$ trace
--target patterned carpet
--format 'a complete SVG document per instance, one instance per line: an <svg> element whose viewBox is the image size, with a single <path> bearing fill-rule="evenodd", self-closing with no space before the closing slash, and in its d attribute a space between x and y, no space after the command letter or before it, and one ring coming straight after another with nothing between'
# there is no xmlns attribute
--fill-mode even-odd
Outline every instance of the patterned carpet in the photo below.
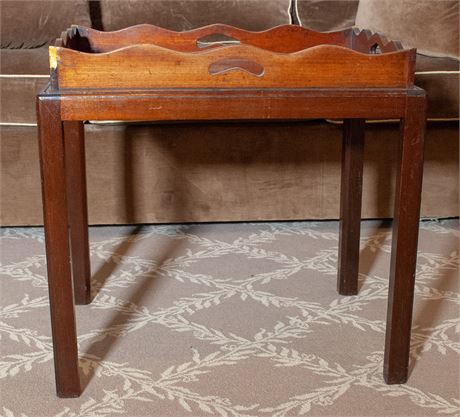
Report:
<svg viewBox="0 0 460 417"><path fill-rule="evenodd" d="M276 417L299 416L415 416L460 415L459 386L460 321L459 316L459 220L421 222L412 346L411 375L407 385L385 386L382 377L382 367L391 229L380 222L363 222L360 271L361 287L358 297L339 297L335 289L338 236L338 222L252 223L122 227L93 227L90 234L93 276L94 303L76 307L83 392L79 399L58 399L55 395L42 228L4 228L1 237L1 302L0 311L1 359L0 363L1 417L217 416L228 417L259 416Z"/></svg>

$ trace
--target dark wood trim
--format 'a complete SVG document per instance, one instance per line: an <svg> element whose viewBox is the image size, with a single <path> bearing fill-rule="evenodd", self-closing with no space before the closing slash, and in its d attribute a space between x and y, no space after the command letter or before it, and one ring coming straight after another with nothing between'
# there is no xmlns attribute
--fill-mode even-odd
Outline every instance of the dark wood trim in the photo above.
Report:
<svg viewBox="0 0 460 417"><path fill-rule="evenodd" d="M345 119L343 129L342 163L340 206L340 223L338 269L338 275L337 288L340 295L356 295L358 292L358 275L359 265L360 233L362 191L363 164L364 144L364 137L365 119Z"/></svg>
<svg viewBox="0 0 460 417"><path fill-rule="evenodd" d="M90 301L90 281L91 275L89 253L87 205L86 180L85 155L84 132L83 123L78 121L64 121L65 153L66 158L65 164L67 183L67 197L69 216L72 268L75 300L76 304L88 304Z"/></svg>
<svg viewBox="0 0 460 417"><path fill-rule="evenodd" d="M384 364L384 378L388 384L398 384L406 382L408 375L409 354L417 252L418 232L420 209L423 166L424 138L426 119L426 102L424 97L408 97L405 117L401 124L402 137L400 141L398 156L398 166L392 242L389 291Z"/></svg>
<svg viewBox="0 0 460 417"><path fill-rule="evenodd" d="M57 394L61 397L76 397L80 395L77 340L72 286L66 193L66 183L64 153L63 128L60 116L60 103L58 99L39 97L37 101L37 115L39 130L39 143L43 201L48 280L54 355Z"/></svg>
<svg viewBox="0 0 460 417"><path fill-rule="evenodd" d="M85 94L79 94L74 91L61 93L61 116L63 120L136 120L159 121L198 120L286 120L316 118L347 118L382 119L403 117L407 94L419 94L420 88L404 89L295 89L291 90L275 89L255 90L251 89L207 90L140 90L130 93L123 91L102 92L85 90Z"/></svg>

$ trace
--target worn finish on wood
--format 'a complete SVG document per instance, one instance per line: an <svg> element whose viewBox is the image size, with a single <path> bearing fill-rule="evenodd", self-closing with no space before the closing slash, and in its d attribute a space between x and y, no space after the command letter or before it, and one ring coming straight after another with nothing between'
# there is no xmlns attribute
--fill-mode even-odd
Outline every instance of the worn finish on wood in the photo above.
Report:
<svg viewBox="0 0 460 417"><path fill-rule="evenodd" d="M285 25L261 32L246 31L226 25L218 24L183 32L176 32L149 25L140 25L113 32L102 32L89 28L74 26L65 31L50 49L50 64L52 71L52 84L55 89L90 88L202 88L295 88L318 87L374 87L401 88L413 85L415 50L403 50L400 43L388 40L382 35L350 28L338 32L322 33L294 25ZM200 48L200 41L214 35L222 35L234 41L204 43L208 47ZM222 68L216 71L215 66Z"/></svg>
<svg viewBox="0 0 460 417"><path fill-rule="evenodd" d="M92 50L96 52L106 52L135 43L146 43L155 44L170 49L186 52L194 52L204 49L198 45L198 40L214 35L223 35L244 44L251 45L277 52L293 52L320 44L327 44L346 45L350 29L326 34L317 32L295 25L285 25L259 32L245 31L225 24L216 24L192 30L181 32L172 31L150 25L140 25L115 32L99 32L92 29L81 27L77 28L80 37L87 38Z"/></svg>
<svg viewBox="0 0 460 417"><path fill-rule="evenodd" d="M87 302L89 294L89 262L82 120L290 120L314 118L344 118L343 159L341 197L341 220L338 277L338 289L341 294L357 294L364 129L364 119L404 118L395 212L384 372L387 383L405 382L407 373L420 201L425 97L424 91L414 86L415 50L403 50L400 44L366 31L347 30L330 34L321 34L294 26L285 26L262 32L249 32L223 25L216 25L181 33L143 25L116 32L104 33L73 26L50 48L51 86L39 96L38 120L40 135L46 237L57 385L60 396L74 396L79 394L76 341L71 278L68 224L70 229L76 302ZM217 33L237 40L242 44L229 46L215 45L200 51L198 41ZM65 124L64 140L62 133L62 120Z"/></svg>
<svg viewBox="0 0 460 417"><path fill-rule="evenodd" d="M402 44L398 41L389 40L383 34L355 28L349 28L334 32L319 32L297 25L283 25L259 32L243 30L226 24L215 24L187 31L178 32L147 24L142 24L111 32L104 32L78 25L74 25L66 31L62 32L61 38L56 41L55 46L63 46L82 51L99 53L112 51L116 49L134 44L153 44L177 51L188 52L195 52L207 48L219 47L230 43L239 43L254 46L275 52L282 52L286 53L295 52L314 46L327 44L345 46L364 53L392 52L403 49ZM216 40L206 43L207 38L216 39L216 35L221 35L229 40L221 42ZM375 50L378 45L379 51ZM200 46L200 41L204 41Z"/></svg>
<svg viewBox="0 0 460 417"><path fill-rule="evenodd" d="M358 292L358 277L361 210L362 194L363 159L364 143L364 135L365 119L350 119L344 120L343 133L341 187L340 206L340 227L339 244L338 267L338 278L337 287L339 294L346 295L356 295Z"/></svg>
<svg viewBox="0 0 460 417"><path fill-rule="evenodd" d="M219 24L183 32L176 32L150 25L140 25L113 32L103 32L79 26L74 26L65 31L50 49L50 63L54 88L61 90L71 88L182 88L283 88L330 87L406 87L413 84L413 64L415 60L415 49L403 50L400 43L388 40L382 35L350 28L338 32L322 33L294 25L285 25L260 32L251 32L225 25ZM223 42L210 42L206 48L200 47L200 40L217 34L225 36L240 44L233 45ZM214 69L223 62L227 63L220 72Z"/></svg>
<svg viewBox="0 0 460 417"><path fill-rule="evenodd" d="M290 54L281 54L246 45L235 45L192 53L177 52L154 45L133 45L110 52L101 54L85 53L62 47L50 47L50 53L56 58L51 64L58 68L57 75L59 89L85 88L181 88L185 86L189 88L265 88L348 87L401 88L410 86L409 67L414 55L414 50L406 50L379 55L363 54L341 46L329 45L321 45ZM261 76L236 69L213 75L208 69L219 60L237 59L254 62L265 69Z"/></svg>
<svg viewBox="0 0 460 417"><path fill-rule="evenodd" d="M402 123L402 139L400 144L395 203L390 272L390 279L384 365L384 376L387 384L395 384L407 382L408 374L409 352L417 252L418 230L421 196L423 164L424 140L426 102L423 97L408 97L406 113Z"/></svg>
<svg viewBox="0 0 460 417"><path fill-rule="evenodd" d="M323 118L398 118L403 117L406 100L407 90L349 89L266 89L258 90L236 89L220 91L216 90L175 90L171 90L103 91L82 90L63 94L56 93L61 99L61 113L63 120L150 120L154 121L169 120L249 120ZM424 91L414 87L410 90L417 94Z"/></svg>
<svg viewBox="0 0 460 417"><path fill-rule="evenodd" d="M78 367L78 356L74 308L72 287L66 192L66 184L64 154L63 129L60 117L59 100L41 97L37 102L37 115L39 127L39 142L44 210L45 238L46 244L47 266L52 329L57 394L61 397L75 397L80 395L80 389Z"/></svg>
<svg viewBox="0 0 460 417"><path fill-rule="evenodd" d="M214 35L222 35L242 44L250 45L276 52L290 53L321 44L329 44L347 46L350 42L350 37L354 34L351 28L336 32L323 33L314 31L297 25L283 25L263 31L257 32L244 30L224 24L215 24L187 31L179 32L173 31L147 24L143 24L112 32L104 32L80 26L74 26L64 33L62 41L59 46L73 44L75 49L96 52L109 52L119 48L135 44L153 44L173 50L185 52L196 52L204 49L198 42ZM208 44L207 48L219 47L226 44L217 42Z"/></svg>
<svg viewBox="0 0 460 417"><path fill-rule="evenodd" d="M66 157L65 164L67 183L67 198L70 232L72 273L74 286L74 295L76 304L88 304L90 301L90 281L91 275L89 253L88 228L86 186L85 151L84 140L84 128L82 122L74 121L64 121L65 153Z"/></svg>

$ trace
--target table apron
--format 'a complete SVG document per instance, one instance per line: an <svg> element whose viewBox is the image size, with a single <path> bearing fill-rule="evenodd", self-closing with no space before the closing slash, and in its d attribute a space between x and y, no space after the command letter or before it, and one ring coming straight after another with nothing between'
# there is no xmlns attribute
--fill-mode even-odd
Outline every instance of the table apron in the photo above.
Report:
<svg viewBox="0 0 460 417"><path fill-rule="evenodd" d="M202 120L264 120L275 119L287 120L321 118L354 118L377 119L402 118L404 115L407 95L387 95L383 94L368 96L339 96L335 97L318 95L314 96L241 96L224 95L214 96L185 95L163 96L123 95L104 96L88 95L60 95L61 120L118 120L159 121Z"/></svg>

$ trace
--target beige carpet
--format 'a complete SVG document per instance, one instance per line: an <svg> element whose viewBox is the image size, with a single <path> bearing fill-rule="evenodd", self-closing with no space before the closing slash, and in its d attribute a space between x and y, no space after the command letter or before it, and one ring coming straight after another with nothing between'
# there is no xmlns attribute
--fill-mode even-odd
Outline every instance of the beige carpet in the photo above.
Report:
<svg viewBox="0 0 460 417"><path fill-rule="evenodd" d="M381 378L391 230L378 222L364 222L360 265L361 287L359 297L341 297L336 294L337 222L315 222L119 227L99 227L90 229L94 298L92 305L76 307L79 338L81 378L85 391L79 399L58 399L55 395L42 228L8 228L1 230L1 356L0 368L1 398L0 415L5 417L210 416L416 416L459 415L459 315L460 293L458 285L459 257L458 220L421 222L410 380L405 386L386 386Z"/></svg>

